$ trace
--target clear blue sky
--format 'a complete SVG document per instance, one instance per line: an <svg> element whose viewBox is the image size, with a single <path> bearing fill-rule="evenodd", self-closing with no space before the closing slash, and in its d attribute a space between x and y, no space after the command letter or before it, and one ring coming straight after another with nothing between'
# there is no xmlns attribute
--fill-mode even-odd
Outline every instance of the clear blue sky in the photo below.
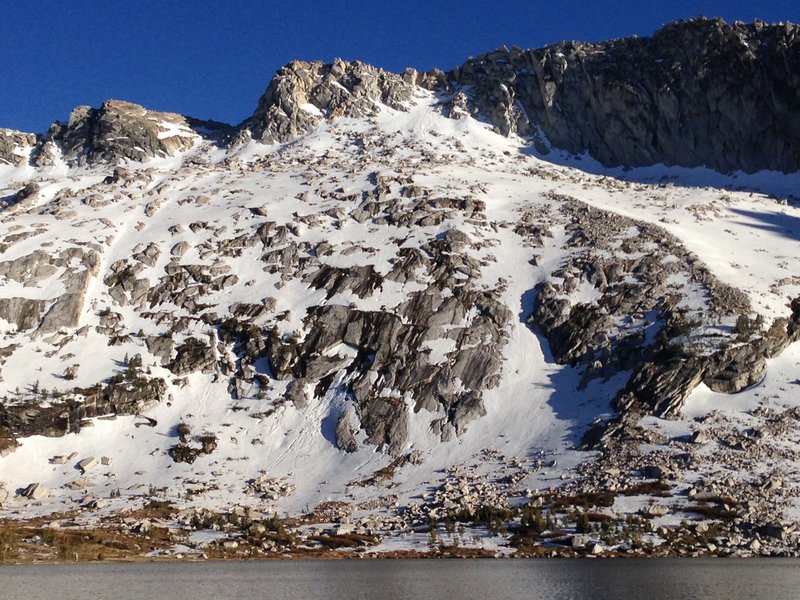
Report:
<svg viewBox="0 0 800 600"><path fill-rule="evenodd" d="M359 59L391 70L453 68L469 57L504 45L531 48L566 39L597 40L634 34L647 35L666 22L695 15L720 16L728 20L800 21L799 0L751 0L689 1L685 0L549 1L526 0L441 2L434 0L349 1L271 0L8 0L3 8L0 23L0 126L40 132L54 119L66 120L72 107L83 103L97 106L109 97L135 101L151 108L236 123L251 115L259 97L276 70L292 59Z"/></svg>

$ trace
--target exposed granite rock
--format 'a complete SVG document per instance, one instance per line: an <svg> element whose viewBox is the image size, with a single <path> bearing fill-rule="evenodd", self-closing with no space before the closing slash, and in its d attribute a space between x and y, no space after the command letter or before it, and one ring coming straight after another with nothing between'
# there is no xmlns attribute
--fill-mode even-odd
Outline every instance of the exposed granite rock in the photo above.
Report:
<svg viewBox="0 0 800 600"><path fill-rule="evenodd" d="M8 129L0 128L0 164L23 165L27 159L27 155L32 147L37 143L36 135Z"/></svg>
<svg viewBox="0 0 800 600"><path fill-rule="evenodd" d="M282 68L273 79L259 102L256 112L246 124L254 139L271 143L288 141L313 129L323 118L348 117L361 117L373 114L378 103L403 111L412 95L413 86L400 75L392 74L360 62L348 62L338 59L331 64L294 61Z"/></svg>
<svg viewBox="0 0 800 600"><path fill-rule="evenodd" d="M502 48L470 60L447 74L437 70L422 74L410 69L400 76L362 63L337 60L332 63L293 61L280 70L271 81L252 117L240 126L237 140L252 138L271 143L289 141L314 129L324 118L369 116L381 105L404 111L412 101L415 85L452 96L442 104L444 112L455 119L469 114L489 120L503 134L517 133L530 138L540 150L547 151L543 134L554 147L573 153L588 152L606 166L641 166L662 163L692 167L703 165L722 171L775 169L787 172L800 169L800 133L794 117L800 107L800 41L796 24L741 24L700 18L668 24L649 37L631 37L597 43L565 42L534 50ZM175 114L154 112L129 102L108 99L98 110L84 105L74 109L67 124L55 122L40 142L31 134L0 129L0 163L16 164L26 159L24 149L33 146L34 164L53 164L55 143L69 163L82 164L92 161L142 160L175 154L192 146L198 135L219 140L231 138L234 130L225 124L197 120Z"/></svg>
<svg viewBox="0 0 800 600"><path fill-rule="evenodd" d="M800 28L791 24L728 24L720 19L696 19L668 24L648 38L632 37L597 43L564 42L536 50L502 49L471 60L447 75L452 92L466 89L471 100L462 110L483 115L503 133L536 134L540 129L554 146L572 153L588 152L606 166L640 166L661 163L691 167L704 165L724 172L739 170L750 172L769 169L787 172L800 170L800 127L795 116L800 109Z"/></svg>
<svg viewBox="0 0 800 600"><path fill-rule="evenodd" d="M35 501L41 500L51 494L51 490L38 482L36 483L31 483L23 489L20 495L28 499Z"/></svg>
<svg viewBox="0 0 800 600"><path fill-rule="evenodd" d="M800 296L791 302L791 315L787 318L780 317L775 320L764 334L760 341L763 345L763 351L768 359L779 355L787 348L789 344L800 341Z"/></svg>
<svg viewBox="0 0 800 600"><path fill-rule="evenodd" d="M161 359L161 364L166 365L169 361L172 353L173 345L173 341L171 337L164 335L159 336L148 336L144 339L148 350L151 354Z"/></svg>
<svg viewBox="0 0 800 600"><path fill-rule="evenodd" d="M135 252L132 258L137 261L138 261L147 266L154 267L161 253L161 251L157 244L151 242L144 248Z"/></svg>
<svg viewBox="0 0 800 600"><path fill-rule="evenodd" d="M53 332L65 327L77 327L83 309L86 292L90 282L98 273L100 258L98 253L92 250L87 251L80 248L70 248L59 257L67 266L63 279L66 289L65 293L58 297L55 302L44 316L38 330L41 333ZM77 262L79 267L75 269L73 261Z"/></svg>
<svg viewBox="0 0 800 600"><path fill-rule="evenodd" d="M546 140L555 147L573 153L588 152L606 166L642 166L661 163L691 167L706 166L725 172L770 169L788 172L800 169L800 132L793 117L800 107L800 61L798 27L791 24L728 24L720 19L698 19L670 23L648 38L632 37L597 43L565 42L534 50L502 48L470 60L451 72L391 74L358 62L337 61L332 64L293 62L280 70L261 99L253 117L245 124L254 138L269 142L284 142L311 131L323 118L370 115L378 102L402 111L412 96L414 85L452 95L443 105L444 113L456 119L468 115L488 119L503 135L516 134L529 137L540 151L547 152Z"/></svg>
<svg viewBox="0 0 800 600"><path fill-rule="evenodd" d="M65 160L72 164L84 164L95 161L115 162L121 159L142 161L148 158L169 156L192 147L198 137L192 128L193 122L182 115L149 111L140 105L118 100L108 100L98 109L87 106L79 106L73 110L67 123L53 123L45 139L57 142L61 146Z"/></svg>
<svg viewBox="0 0 800 600"><path fill-rule="evenodd" d="M306 408L310 402L305 390L305 382L302 380L294 380L289 385L287 389L286 399L293 403L296 408L300 410Z"/></svg>
<svg viewBox="0 0 800 600"><path fill-rule="evenodd" d="M746 344L739 346L731 347L715 353L710 359L703 383L715 392L724 393L736 393L760 381L766 371L766 352L756 344Z"/></svg>
<svg viewBox="0 0 800 600"><path fill-rule="evenodd" d="M323 390L334 384L334 375L343 372L356 374L343 389L354 402L356 415L371 444L384 445L395 455L403 449L408 433L408 410L405 395L414 398L413 410L445 411L447 421L459 435L471 421L484 413L482 391L498 383L501 364L501 349L505 342L504 330L511 318L511 312L496 299L500 290L479 291L472 288L472 279L480 274L480 266L475 260L454 250L454 244L464 243L453 233L454 243L447 236L429 243L423 250L401 251L386 279L404 281L427 275L433 280L426 289L410 294L409 299L393 311L368 311L332 304L313 309L306 323L307 334L301 343L271 338L268 350L272 370L278 376L299 378L312 383L319 382ZM365 296L371 295L379 279L371 268L335 269L323 267L311 281L328 290L329 296L342 292L359 290ZM442 338L449 339L453 348L445 362L431 361L425 343ZM341 430L346 441L353 436L352 419ZM345 449L353 445L344 440L340 446Z"/></svg>
<svg viewBox="0 0 800 600"><path fill-rule="evenodd" d="M217 360L215 350L213 346L195 338L189 338L176 348L176 358L168 364L168 368L175 374L179 376L195 372L211 373L215 371L217 367Z"/></svg>
<svg viewBox="0 0 800 600"><path fill-rule="evenodd" d="M23 298L13 297L11 298L0 298L0 318L16 325L18 331L22 331L35 328L40 324L43 312L47 302L43 300L35 300Z"/></svg>
<svg viewBox="0 0 800 600"><path fill-rule="evenodd" d="M181 265L170 263L165 268L165 273L153 287L146 290L146 298L151 308L161 304L174 304L194 314L201 312L202 308L201 298L212 291L218 291L234 285L238 282L238 276L231 273L230 267L224 263ZM134 280L131 284L134 289L145 290L145 285L149 286L149 282L143 284ZM133 273L138 273L135 267Z"/></svg>
<svg viewBox="0 0 800 600"><path fill-rule="evenodd" d="M150 280L137 277L144 269L144 263L130 263L125 260L120 260L111 265L111 273L105 277L104 282L111 296L121 307L128 304L141 305L146 301L150 290Z"/></svg>
<svg viewBox="0 0 800 600"><path fill-rule="evenodd" d="M358 448L358 443L356 437L359 427L359 421L354 409L349 407L339 415L336 427L336 444L339 449L349 453L355 452Z"/></svg>
<svg viewBox="0 0 800 600"><path fill-rule="evenodd" d="M0 402L0 438L12 439L34 435L57 437L80 431L82 421L94 417L111 414L122 415L136 415L156 405L165 398L167 387L164 380L116 376L106 384L87 389L76 390L65 399L43 404L38 399L20 402L10 405Z"/></svg>
<svg viewBox="0 0 800 600"><path fill-rule="evenodd" d="M698 339L691 338L704 326L703 319L733 316L749 312L749 302L743 293L720 283L697 258L684 249L678 240L660 228L587 206L569 197L552 195L560 211L569 217L567 246L574 249L566 264L554 271L548 281L541 285L531 320L546 336L557 362L587 366L583 380L584 384L594 377L608 377L620 371L635 370L655 356L667 357L676 352L667 348L676 339L696 349L685 354L708 353L704 345L719 342L697 333ZM692 309L681 306L682 298L693 290L705 298L705 306ZM579 288L589 291L597 298L590 301L581 301Z"/></svg>
<svg viewBox="0 0 800 600"><path fill-rule="evenodd" d="M34 182L26 184L22 189L18 190L15 196L15 203L19 205L23 203L28 200L34 199L34 200L38 197L40 189L39 185Z"/></svg>
<svg viewBox="0 0 800 600"><path fill-rule="evenodd" d="M39 250L10 261L0 262L0 275L21 283L25 287L34 286L63 269L60 279L65 289L64 293L50 301L19 298L0 299L0 317L16 324L19 330L36 329L39 334L57 331L63 327L77 327L84 304L85 293L92 278L97 275L100 259L96 250L74 246L68 248L57 254L52 254ZM51 307L44 313L45 308L49 303Z"/></svg>
<svg viewBox="0 0 800 600"><path fill-rule="evenodd" d="M749 301L743 293L717 281L705 266L674 238L660 228L586 206L566 196L551 195L559 211L569 216L567 247L574 249L570 256L540 287L530 322L545 335L557 362L583 367L582 386L597 377L607 378L624 371L632 373L613 403L621 415L608 429L607 434L627 434L626 415L648 413L664 416L676 415L689 394L701 381L717 392L736 393L760 380L765 370L765 360L800 335L800 301L794 302L792 318L778 320L766 333L742 316L750 313ZM718 327L719 321L750 323L740 326L744 331L726 333ZM687 306L685 297L702 298L702 305ZM593 430L585 442L605 439ZM536 227L532 231L532 242L538 242Z"/></svg>

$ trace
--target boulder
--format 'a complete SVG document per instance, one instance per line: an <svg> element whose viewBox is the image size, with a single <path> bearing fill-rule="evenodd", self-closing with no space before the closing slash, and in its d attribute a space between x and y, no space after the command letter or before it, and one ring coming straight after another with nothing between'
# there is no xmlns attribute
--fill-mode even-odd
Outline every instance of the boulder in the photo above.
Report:
<svg viewBox="0 0 800 600"><path fill-rule="evenodd" d="M42 484L38 483L32 483L25 488L20 495L26 498L36 501L40 500L46 497L50 494L50 490Z"/></svg>
<svg viewBox="0 0 800 600"><path fill-rule="evenodd" d="M40 189L38 183L32 182L27 184L22 188L16 192L15 197L15 202L18 204L22 203L30 199L34 199L38 196Z"/></svg>
<svg viewBox="0 0 800 600"><path fill-rule="evenodd" d="M358 420L354 410L352 408L348 408L339 415L336 426L336 445L339 449L349 453L354 452L358 449L358 443L356 437L358 430Z"/></svg>
<svg viewBox="0 0 800 600"><path fill-rule="evenodd" d="M662 517L668 515L670 511L669 507L659 504L651 504L644 509L643 514L650 517Z"/></svg>
<svg viewBox="0 0 800 600"><path fill-rule="evenodd" d="M712 356L702 382L715 392L731 394L739 392L747 387L756 383L762 378L766 369L767 352L758 344L744 344L718 352Z"/></svg>
<svg viewBox="0 0 800 600"><path fill-rule="evenodd" d="M586 549L593 541L591 536L582 534L572 536L571 541L571 547L574 549Z"/></svg>
<svg viewBox="0 0 800 600"><path fill-rule="evenodd" d="M294 380L289 384L285 398L289 401L298 409L303 409L307 407L309 403L309 399L305 389L305 381L301 380Z"/></svg>
<svg viewBox="0 0 800 600"><path fill-rule="evenodd" d="M93 457L88 457L81 460L77 463L76 467L84 473L85 473L97 466L97 460Z"/></svg>

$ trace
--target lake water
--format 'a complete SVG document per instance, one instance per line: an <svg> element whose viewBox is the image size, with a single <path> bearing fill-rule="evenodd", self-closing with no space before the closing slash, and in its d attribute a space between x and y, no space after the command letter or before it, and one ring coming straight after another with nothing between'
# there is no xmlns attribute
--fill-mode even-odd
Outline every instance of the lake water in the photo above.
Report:
<svg viewBox="0 0 800 600"><path fill-rule="evenodd" d="M546 600L621 599L627 600L766 599L772 600L797 599L800 582L800 560L687 559L661 560L573 560L404 560L247 562L243 563L223 562L152 564L111 564L0 566L0 600L229 600L240 599L288 600L367 599L394 600L466 600L471 598Z"/></svg>

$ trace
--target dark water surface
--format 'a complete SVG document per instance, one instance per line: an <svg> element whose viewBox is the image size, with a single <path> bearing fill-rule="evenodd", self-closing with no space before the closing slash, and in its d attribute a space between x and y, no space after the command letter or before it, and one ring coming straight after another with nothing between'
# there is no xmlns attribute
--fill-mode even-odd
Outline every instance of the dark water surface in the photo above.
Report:
<svg viewBox="0 0 800 600"><path fill-rule="evenodd" d="M776 600L800 598L800 560L699 560L571 560L393 560L347 561L225 562L152 564L35 565L0 567L0 600L214 600L253 599L286 600L369 599L392 600L464 600L472 598L501 599L595 600L612 599L639 600L754 599Z"/></svg>

